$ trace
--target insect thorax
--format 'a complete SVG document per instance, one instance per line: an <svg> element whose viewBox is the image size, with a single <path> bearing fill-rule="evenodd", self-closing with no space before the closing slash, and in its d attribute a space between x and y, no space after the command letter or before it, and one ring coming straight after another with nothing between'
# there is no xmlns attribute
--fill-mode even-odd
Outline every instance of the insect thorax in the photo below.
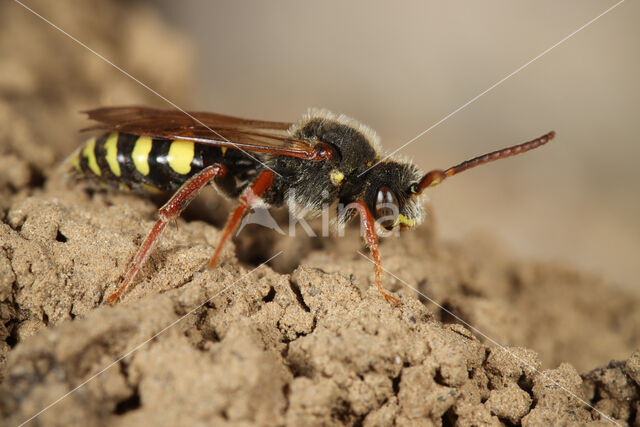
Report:
<svg viewBox="0 0 640 427"><path fill-rule="evenodd" d="M350 193L359 191L362 179L357 176L367 168L374 164L379 157L377 148L379 144L378 137L373 130L354 120L342 115L335 115L325 110L310 110L301 120L289 129L291 136L314 143L329 143L337 152L339 158L335 161L309 162L275 156L267 164L283 176L275 178L273 191L264 196L268 203L276 205L287 204L294 214L303 211L317 211L325 205L338 201L345 191Z"/></svg>

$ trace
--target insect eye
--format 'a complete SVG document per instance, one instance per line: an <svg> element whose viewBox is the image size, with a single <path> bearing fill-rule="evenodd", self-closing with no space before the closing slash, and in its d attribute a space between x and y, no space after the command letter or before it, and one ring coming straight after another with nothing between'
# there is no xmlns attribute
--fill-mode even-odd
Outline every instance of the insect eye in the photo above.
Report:
<svg viewBox="0 0 640 427"><path fill-rule="evenodd" d="M389 229L392 227L399 212L397 197L389 187L384 186L379 189L376 197L375 210L375 217L383 227Z"/></svg>

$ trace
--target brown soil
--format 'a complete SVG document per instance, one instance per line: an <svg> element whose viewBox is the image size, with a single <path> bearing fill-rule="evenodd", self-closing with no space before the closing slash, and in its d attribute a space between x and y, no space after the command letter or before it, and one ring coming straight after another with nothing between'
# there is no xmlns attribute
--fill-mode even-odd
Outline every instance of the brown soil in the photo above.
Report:
<svg viewBox="0 0 640 427"><path fill-rule="evenodd" d="M261 424L465 425L606 423L605 415L623 425L638 423L640 399L640 296L607 287L598 280L563 266L514 259L487 235L450 243L439 240L435 222L382 244L386 287L402 300L397 309L387 304L372 285L372 264L363 257L357 229L348 230L346 238L288 238L253 227L223 251L221 266L211 271L204 268L220 235L217 227L202 221L217 201L208 194L180 223L180 229L170 228L131 291L114 308L102 304L105 296L116 288L136 248L153 223L157 205L136 195L89 189L68 181L56 166L80 140L74 131L83 125L75 111L103 103L158 102L148 92L17 6L3 6L0 21L0 219L0 416L6 425L20 424L55 402L35 420L45 425L122 425ZM163 87L172 100L181 101L191 64L188 44L148 9L101 6L100 14L79 1L71 9L37 3L37 10L153 87ZM257 264L282 250L269 267ZM140 60L152 53L155 64ZM222 221L219 210L212 224Z"/></svg>

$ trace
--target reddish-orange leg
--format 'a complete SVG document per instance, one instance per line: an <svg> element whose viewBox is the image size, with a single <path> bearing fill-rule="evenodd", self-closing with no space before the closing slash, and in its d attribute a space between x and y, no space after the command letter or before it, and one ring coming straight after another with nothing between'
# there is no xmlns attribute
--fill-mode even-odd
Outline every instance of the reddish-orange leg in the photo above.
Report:
<svg viewBox="0 0 640 427"><path fill-rule="evenodd" d="M263 195L266 190L270 188L273 182L274 172L270 170L263 170L258 176L254 182L250 186L245 189L239 198L240 204L231 214L223 230L221 239L213 255L209 264L210 269L214 267L225 243L239 224L247 209L258 199Z"/></svg>
<svg viewBox="0 0 640 427"><path fill-rule="evenodd" d="M186 181L163 207L159 211L159 219L156 223L144 242L139 249L130 268L127 273L124 280L116 292L107 298L107 303L114 303L125 291L136 275L142 267L151 253L158 243L162 233L171 220L175 220L177 226L177 218L181 213L205 186L213 179L217 177L224 177L227 172L227 168L222 165L215 164L206 168Z"/></svg>
<svg viewBox="0 0 640 427"><path fill-rule="evenodd" d="M367 206L363 201L358 200L347 205L346 209L356 209L359 213L365 241L370 251L374 261L375 268L376 282L379 291L386 300L398 306L399 301L397 298L385 292L382 286L382 273L383 273L380 253L378 247L378 239L375 227L375 220Z"/></svg>

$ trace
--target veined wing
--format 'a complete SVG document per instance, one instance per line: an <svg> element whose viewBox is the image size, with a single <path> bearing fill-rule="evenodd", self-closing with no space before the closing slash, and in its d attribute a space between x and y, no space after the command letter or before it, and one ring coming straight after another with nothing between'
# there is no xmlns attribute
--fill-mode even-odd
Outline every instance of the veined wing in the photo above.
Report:
<svg viewBox="0 0 640 427"><path fill-rule="evenodd" d="M184 112L177 110L168 110L137 106L125 106L121 107L104 107L87 111L89 118L100 123L82 130L108 130L158 138L188 140L203 144L271 154L289 156L309 160L324 160L328 157L325 150L315 148L309 141L293 138L286 131L291 125L291 123L247 119L207 112Z"/></svg>

